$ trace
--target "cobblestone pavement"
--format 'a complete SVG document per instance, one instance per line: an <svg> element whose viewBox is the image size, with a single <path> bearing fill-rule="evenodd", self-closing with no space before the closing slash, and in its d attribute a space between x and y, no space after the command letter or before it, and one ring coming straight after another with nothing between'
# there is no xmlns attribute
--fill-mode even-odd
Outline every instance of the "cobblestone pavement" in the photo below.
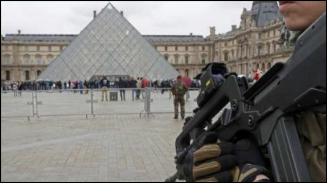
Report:
<svg viewBox="0 0 327 183"><path fill-rule="evenodd" d="M1 118L1 181L15 181L42 182L55 181L57 182L68 181L118 181L122 182L133 181L157 181L162 182L169 176L175 173L175 166L173 160L175 154L174 145L175 139L181 131L183 122L180 120L173 120L171 115L164 114L149 118L139 118L138 115L119 115L99 116L87 119L83 116L53 117L48 117L32 118L30 122L25 118Z"/></svg>

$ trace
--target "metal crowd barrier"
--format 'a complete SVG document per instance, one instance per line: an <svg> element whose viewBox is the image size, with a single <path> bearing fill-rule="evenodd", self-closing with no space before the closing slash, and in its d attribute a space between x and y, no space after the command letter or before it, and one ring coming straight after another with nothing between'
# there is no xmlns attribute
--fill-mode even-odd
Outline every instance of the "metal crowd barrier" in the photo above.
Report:
<svg viewBox="0 0 327 183"><path fill-rule="evenodd" d="M109 88L107 89L80 89L74 90L70 89L60 90L59 89L53 90L24 91L20 92L8 91L1 93L1 118L12 117L50 116L81 115L91 116L102 115L125 114L140 114L140 116L149 116L158 113L174 113L174 100L169 88L161 89L150 88L134 89ZM185 108L187 113L192 113L193 109L197 107L196 101L195 100L198 95L199 89L190 89L186 96L186 103Z"/></svg>
<svg viewBox="0 0 327 183"><path fill-rule="evenodd" d="M1 118L14 117L24 117L28 116L33 115L33 101L33 92L25 91L16 91L9 90L1 92Z"/></svg>
<svg viewBox="0 0 327 183"><path fill-rule="evenodd" d="M93 114L96 115L120 114L137 114L143 109L144 105L144 100L140 100L142 99L137 97L139 92L141 97L141 92L144 93L144 89L133 89L109 88L106 92L101 89L97 90L92 90L93 94ZM106 94L104 93L107 93L107 97L106 99Z"/></svg>
<svg viewBox="0 0 327 183"><path fill-rule="evenodd" d="M89 90L77 89L75 90L45 90L36 92L37 97L36 99L39 105L36 105L37 107L38 116L47 116L56 115L54 116L61 115L63 116L68 115L90 115L90 105L86 102L90 100L90 94L85 92Z"/></svg>
<svg viewBox="0 0 327 183"><path fill-rule="evenodd" d="M154 113L174 113L174 97L171 93L170 88L161 88L156 90L152 88L151 95L151 112ZM192 113L193 111L197 106L196 99L198 95L199 91L198 89L189 89L189 90L185 96L185 107L186 113ZM180 106L179 108L179 113L180 111Z"/></svg>

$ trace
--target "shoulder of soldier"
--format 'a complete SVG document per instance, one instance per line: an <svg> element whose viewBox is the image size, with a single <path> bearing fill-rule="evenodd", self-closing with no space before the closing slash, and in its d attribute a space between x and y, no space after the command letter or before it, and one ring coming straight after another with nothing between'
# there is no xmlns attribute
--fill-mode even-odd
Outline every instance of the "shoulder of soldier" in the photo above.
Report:
<svg viewBox="0 0 327 183"><path fill-rule="evenodd" d="M180 86L186 85L184 84L186 83L181 82L176 83Z"/></svg>

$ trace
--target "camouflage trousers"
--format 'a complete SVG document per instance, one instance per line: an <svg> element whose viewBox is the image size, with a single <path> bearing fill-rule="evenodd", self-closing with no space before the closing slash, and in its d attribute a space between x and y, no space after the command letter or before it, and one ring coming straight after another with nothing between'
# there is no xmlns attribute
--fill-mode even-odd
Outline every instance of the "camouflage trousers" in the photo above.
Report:
<svg viewBox="0 0 327 183"><path fill-rule="evenodd" d="M179 111L178 109L179 107L180 104L181 112L181 117L184 118L185 116L185 100L184 96L175 96L174 103L175 118L176 117L178 117Z"/></svg>
<svg viewBox="0 0 327 183"><path fill-rule="evenodd" d="M304 112L297 117L297 122L299 134L302 145L303 150L307 163L310 175L313 182L326 182L326 114L315 113L311 112Z"/></svg>

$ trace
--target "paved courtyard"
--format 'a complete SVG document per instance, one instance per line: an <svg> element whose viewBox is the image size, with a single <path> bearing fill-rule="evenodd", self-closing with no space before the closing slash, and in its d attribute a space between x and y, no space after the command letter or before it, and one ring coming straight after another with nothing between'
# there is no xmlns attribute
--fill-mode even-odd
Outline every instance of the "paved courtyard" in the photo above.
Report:
<svg viewBox="0 0 327 183"><path fill-rule="evenodd" d="M175 166L173 160L175 154L174 145L175 139L181 131L183 122L180 120L173 120L171 115L165 114L150 118L139 118L138 115L119 115L97 116L93 118L86 119L85 116L49 117L31 118L31 122L24 118L1 118L1 181L28 181L32 182L57 181L118 181L122 182L131 181L157 181L162 182L169 176L175 173Z"/></svg>

